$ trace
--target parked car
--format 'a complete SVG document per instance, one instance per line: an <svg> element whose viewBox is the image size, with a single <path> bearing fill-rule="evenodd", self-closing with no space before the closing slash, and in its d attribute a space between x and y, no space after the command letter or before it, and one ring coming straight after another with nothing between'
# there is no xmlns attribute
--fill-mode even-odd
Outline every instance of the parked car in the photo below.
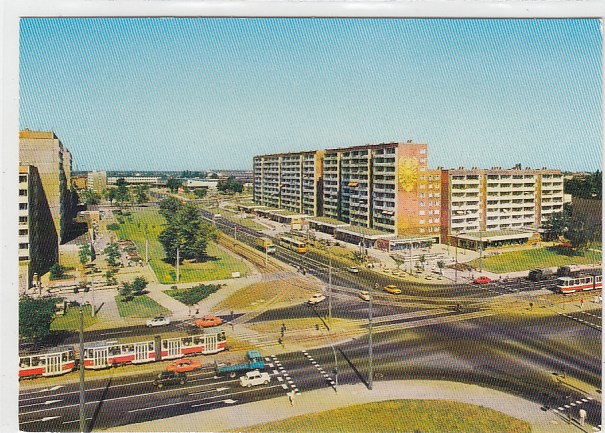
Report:
<svg viewBox="0 0 605 433"><path fill-rule="evenodd" d="M202 366L201 361L195 359L187 358L181 358L183 359L176 360L166 365L166 371L171 372L169 371L180 372L189 372L201 369Z"/></svg>
<svg viewBox="0 0 605 433"><path fill-rule="evenodd" d="M212 315L207 315L203 317L194 321L195 325L199 327L212 327L220 325L223 323L223 319L219 317Z"/></svg>
<svg viewBox="0 0 605 433"><path fill-rule="evenodd" d="M187 378L186 374L182 372L169 371L165 371L158 374L157 378L153 381L153 385L161 388L166 385L174 385L178 384L183 385L187 382Z"/></svg>
<svg viewBox="0 0 605 433"><path fill-rule="evenodd" d="M368 291L359 291L358 293L358 297L365 301L369 301L370 299L370 295Z"/></svg>
<svg viewBox="0 0 605 433"><path fill-rule="evenodd" d="M347 267L346 270L351 273L358 273L360 272L359 268L355 267Z"/></svg>
<svg viewBox="0 0 605 433"><path fill-rule="evenodd" d="M326 296L320 293L317 293L313 295L307 302L308 305L315 305L325 300L326 298Z"/></svg>
<svg viewBox="0 0 605 433"><path fill-rule="evenodd" d="M254 370L246 373L245 376L240 377L240 382L241 386L248 387L264 384L268 384L271 380L269 373L265 372L261 372L258 370Z"/></svg>
<svg viewBox="0 0 605 433"><path fill-rule="evenodd" d="M171 324L170 319L167 318L162 316L147 320L146 325L148 327L152 327L165 326Z"/></svg>
<svg viewBox="0 0 605 433"><path fill-rule="evenodd" d="M492 280L489 278L485 276L480 276L480 277L473 279L474 283L479 284L486 284L491 282Z"/></svg>
<svg viewBox="0 0 605 433"><path fill-rule="evenodd" d="M386 292L393 294L401 294L401 289L398 288L394 285L388 285L383 288L383 290Z"/></svg>

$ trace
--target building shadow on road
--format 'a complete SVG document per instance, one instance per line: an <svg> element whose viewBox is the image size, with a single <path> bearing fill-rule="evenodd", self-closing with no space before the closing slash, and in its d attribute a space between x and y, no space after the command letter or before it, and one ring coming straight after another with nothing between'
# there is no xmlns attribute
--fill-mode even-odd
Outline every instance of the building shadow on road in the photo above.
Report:
<svg viewBox="0 0 605 433"><path fill-rule="evenodd" d="M105 387L101 396L100 397L98 405L97 405L90 421L87 425L85 430L87 433L93 431L99 414L102 408L107 394L112 382L112 377L110 377Z"/></svg>

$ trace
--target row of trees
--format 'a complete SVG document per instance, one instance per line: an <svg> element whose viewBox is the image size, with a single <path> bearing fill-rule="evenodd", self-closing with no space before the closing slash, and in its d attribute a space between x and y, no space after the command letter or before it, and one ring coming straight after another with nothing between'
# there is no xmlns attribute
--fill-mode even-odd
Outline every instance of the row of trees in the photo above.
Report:
<svg viewBox="0 0 605 433"><path fill-rule="evenodd" d="M575 177L565 180L564 186L565 192L579 198L602 200L602 171L597 171L592 173L583 178Z"/></svg>
<svg viewBox="0 0 605 433"><path fill-rule="evenodd" d="M199 262L204 262L207 258L207 246L209 241L218 239L218 232L216 227L200 218L200 210L198 206L192 203L183 204L181 201L174 197L168 197L160 202L160 212L166 220L166 227L160 234L158 238L159 242L163 245L167 261L176 265L177 248L179 252L179 260L195 260Z"/></svg>

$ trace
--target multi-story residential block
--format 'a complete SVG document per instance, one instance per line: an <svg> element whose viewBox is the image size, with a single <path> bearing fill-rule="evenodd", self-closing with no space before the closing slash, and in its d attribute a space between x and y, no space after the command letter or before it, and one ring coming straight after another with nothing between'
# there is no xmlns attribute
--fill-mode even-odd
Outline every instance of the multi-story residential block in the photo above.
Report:
<svg viewBox="0 0 605 433"><path fill-rule="evenodd" d="M29 287L35 274L44 275L58 259L58 236L56 231L38 170L35 166L21 165L19 169L19 192L18 201L19 211L18 216L19 220L18 233L20 270L24 270L20 286Z"/></svg>
<svg viewBox="0 0 605 433"><path fill-rule="evenodd" d="M258 156L254 158L254 202L262 205L296 211L312 216L323 216L358 226L398 235L429 235L438 239L440 234L440 176L437 170L428 170L427 144L410 143L388 143L333 149L328 149L324 152L306 152Z"/></svg>
<svg viewBox="0 0 605 433"><path fill-rule="evenodd" d="M99 194L103 193L103 192L107 187L107 176L105 172L90 171L87 176L87 188Z"/></svg>
<svg viewBox="0 0 605 433"><path fill-rule="evenodd" d="M321 196L322 152L303 152L256 156L253 161L254 185L253 199L255 203L270 207L283 209L308 215L315 216L321 214Z"/></svg>
<svg viewBox="0 0 605 433"><path fill-rule="evenodd" d="M160 177L152 176L130 176L122 177L112 176L107 178L107 184L111 185L115 185L118 179L122 178L128 184L140 184L161 185L165 185L166 181L161 181Z"/></svg>
<svg viewBox="0 0 605 433"><path fill-rule="evenodd" d="M75 208L71 191L71 155L58 138L53 132L30 131L26 129L20 132L19 160L21 165L36 166L57 235L57 239L62 242L66 232L74 215Z"/></svg>
<svg viewBox="0 0 605 433"><path fill-rule="evenodd" d="M562 212L564 203L563 178L560 170L537 170L516 168L512 169L503 169L498 167L490 169L473 169L442 170L442 237L447 238L458 234L483 231L490 232L506 230L535 231L555 212Z"/></svg>

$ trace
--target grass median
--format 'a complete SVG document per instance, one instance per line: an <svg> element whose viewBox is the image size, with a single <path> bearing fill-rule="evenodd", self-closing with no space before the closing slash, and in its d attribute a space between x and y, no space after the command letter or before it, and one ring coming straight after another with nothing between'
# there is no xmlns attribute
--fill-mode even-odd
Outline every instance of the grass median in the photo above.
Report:
<svg viewBox="0 0 605 433"><path fill-rule="evenodd" d="M123 298L120 294L115 297L119 313L121 317L132 318L151 318L164 315L170 315L171 311L163 307L154 300L145 295L137 296L130 301L124 302Z"/></svg>
<svg viewBox="0 0 605 433"><path fill-rule="evenodd" d="M458 402L431 400L392 400L358 405L295 417L279 421L247 427L246 432L342 432L371 433L392 432L455 433L487 432L494 433L531 433L531 427L528 423L489 408Z"/></svg>

